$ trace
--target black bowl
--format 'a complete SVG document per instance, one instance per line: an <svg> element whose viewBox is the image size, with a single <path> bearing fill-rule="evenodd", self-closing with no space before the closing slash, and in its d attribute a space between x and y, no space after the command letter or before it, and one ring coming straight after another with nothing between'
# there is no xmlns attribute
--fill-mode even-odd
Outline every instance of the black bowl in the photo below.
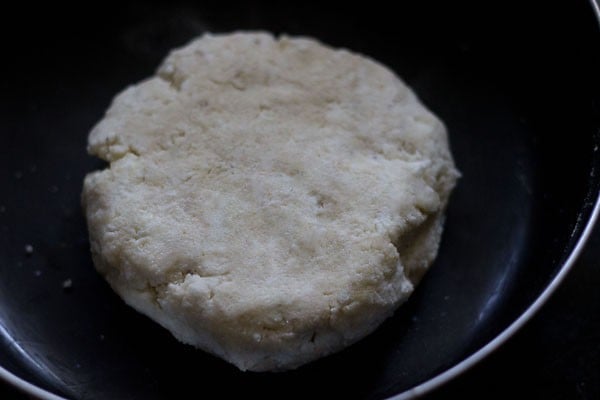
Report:
<svg viewBox="0 0 600 400"><path fill-rule="evenodd" d="M89 399L140 398L144 399L175 398L196 392L280 398L284 393L307 397L320 396L381 398L405 392L403 396L418 394L454 376L496 348L539 307L570 266L590 228L599 188L600 34L593 5L585 0L554 2L401 2L392 8L347 5L343 8L312 7L305 3L144 3L124 1L114 8L103 2L81 5L76 9L23 9L4 12L1 40L4 56L0 68L0 184L4 189L0 202L0 375L31 393L48 397L47 391L66 397ZM84 174L103 165L85 154L86 133L102 115L113 95L129 84L149 76L169 50L206 31L224 32L242 29L262 29L277 33L313 36L326 43L366 54L393 68L447 124L456 161L463 174L449 205L446 228L439 257L412 298L373 334L348 349L288 373L242 373L222 361L177 342L167 331L125 306L93 269L79 198Z"/></svg>

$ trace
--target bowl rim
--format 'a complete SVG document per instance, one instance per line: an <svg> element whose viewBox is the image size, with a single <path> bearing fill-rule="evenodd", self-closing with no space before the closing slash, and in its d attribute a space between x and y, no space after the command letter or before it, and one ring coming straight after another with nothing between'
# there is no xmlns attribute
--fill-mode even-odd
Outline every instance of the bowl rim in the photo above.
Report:
<svg viewBox="0 0 600 400"><path fill-rule="evenodd" d="M431 392L461 375L490 355L504 344L531 319L545 304L563 281L583 251L587 242L593 231L600 214L600 189L595 195L595 201L592 211L580 236L568 257L552 280L532 304L515 320L488 343L472 354L455 365L424 382L399 394L391 396L387 400L405 400L418 398ZM600 28L600 0L589 0L599 28ZM597 157L599 149L598 139L596 137L594 151Z"/></svg>

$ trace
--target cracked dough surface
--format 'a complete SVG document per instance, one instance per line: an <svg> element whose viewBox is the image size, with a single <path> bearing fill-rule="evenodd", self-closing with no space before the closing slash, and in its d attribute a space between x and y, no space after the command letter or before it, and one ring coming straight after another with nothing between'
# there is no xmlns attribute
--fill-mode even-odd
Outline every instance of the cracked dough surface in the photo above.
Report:
<svg viewBox="0 0 600 400"><path fill-rule="evenodd" d="M442 229L443 211L458 174L453 165L444 126L390 70L367 58L344 50L334 50L308 38L277 38L265 33L238 33L226 35L206 35L171 53L158 69L157 75L119 93L103 118L89 134L88 152L110 162L110 168L87 175L82 195L95 265L117 293L131 306L160 323L178 339L223 358L243 370L265 371L290 369L343 348L370 333L407 298L436 255Z"/></svg>

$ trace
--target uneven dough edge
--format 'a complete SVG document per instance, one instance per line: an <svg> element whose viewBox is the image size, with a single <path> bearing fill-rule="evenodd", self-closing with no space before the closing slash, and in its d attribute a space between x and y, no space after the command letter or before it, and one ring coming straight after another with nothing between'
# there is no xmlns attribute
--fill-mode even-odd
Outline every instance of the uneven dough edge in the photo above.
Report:
<svg viewBox="0 0 600 400"><path fill-rule="evenodd" d="M90 223L89 230L95 266L106 278L113 288L129 305L158 322L183 342L193 345L229 361L243 370L261 371L290 369L344 348L372 332L380 323L391 315L408 297L435 257L442 232L443 214L451 189L458 174L453 169L441 175L441 179L434 182L436 192L441 196L439 209L435 213L426 215L422 222L414 225L399 238L395 244L401 256L393 279L380 284L395 286L376 289L383 291L392 291L397 295L394 301L382 304L370 301L364 301L344 316L348 320L345 330L335 329L326 323L326 316L291 336L262 337L259 346L254 338L245 334L237 334L235 329L213 333L206 329L206 321L192 314L182 315L178 312L171 312L180 305L170 303L170 291L178 289L167 284L157 287L143 281L132 283L131 277L122 277L120 265L115 265L114 261L104 259L101 247L107 233L102 224ZM92 181L107 170L90 174L84 183L83 202L88 221L93 221L95 212L104 207L102 194L94 192ZM131 153L135 154L137 150L120 141L119 137L101 139L106 141L105 154L113 154L112 163ZM447 141L445 129L441 125L436 128L442 131L438 136ZM451 155L445 154L450 159L448 168L452 167ZM126 257L120 262L128 262ZM408 274L408 280L403 276Z"/></svg>
<svg viewBox="0 0 600 400"><path fill-rule="evenodd" d="M228 340L225 345L204 328L202 320L182 320L177 318L177 312L169 312L161 307L158 298L165 296L165 288L154 288L132 291L130 282L120 277L120 271L105 260L102 256L97 237L103 233L89 229L93 257L96 268L105 278L112 288L128 305L157 322L183 343L191 345L230 362L243 371L249 370L254 372L283 371L296 368L307 363L337 352L362 339L371 333L406 301L435 258L442 235L444 218L441 212L427 219L405 235L419 239L404 246L404 255L401 261L415 271L408 276L410 281L403 279L404 267L399 265L398 274L400 282L397 301L381 309L371 304L355 310L353 318L358 319L352 329L342 332L333 328L323 321L298 333L291 343L275 336L257 346L255 341L244 335L238 335ZM84 189L82 199L85 211L91 210L87 205L90 201L89 197L93 190ZM146 281L142 286L149 288Z"/></svg>

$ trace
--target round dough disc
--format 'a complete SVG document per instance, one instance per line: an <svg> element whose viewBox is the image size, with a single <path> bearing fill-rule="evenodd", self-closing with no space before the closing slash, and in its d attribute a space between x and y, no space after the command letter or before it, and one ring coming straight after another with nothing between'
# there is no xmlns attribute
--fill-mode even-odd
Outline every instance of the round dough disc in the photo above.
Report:
<svg viewBox="0 0 600 400"><path fill-rule="evenodd" d="M155 76L119 93L103 118L90 133L88 152L110 162L110 168L87 175L82 195L95 265L117 293L131 306L160 323L178 339L223 358L243 370L265 371L290 369L339 350L370 333L407 298L436 255L441 234L443 211L458 174L453 164L443 124L421 104L409 88L388 69L370 59L344 50L334 50L308 38L274 37L265 33L239 33L223 35L206 35L169 54Z"/></svg>

